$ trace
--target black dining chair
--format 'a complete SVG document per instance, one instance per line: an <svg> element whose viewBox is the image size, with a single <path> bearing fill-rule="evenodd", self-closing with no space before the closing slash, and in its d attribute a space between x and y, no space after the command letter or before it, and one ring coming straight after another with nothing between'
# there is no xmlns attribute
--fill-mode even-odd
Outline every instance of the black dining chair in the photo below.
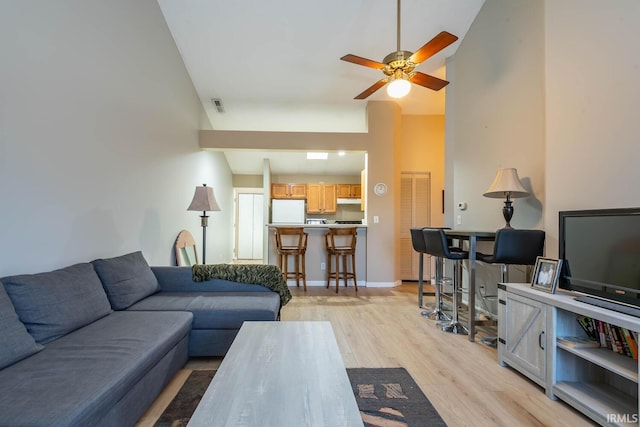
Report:
<svg viewBox="0 0 640 427"><path fill-rule="evenodd" d="M422 228L410 228L411 240L413 249L417 252L419 256L418 273L418 305L421 309L423 306L423 299L424 293L423 289L424 263L424 256L426 253L426 248Z"/></svg>
<svg viewBox="0 0 640 427"><path fill-rule="evenodd" d="M509 282L508 271L508 265L520 265L529 266L527 273L530 269L529 267L535 265L537 257L543 255L545 238L545 232L541 230L511 229L502 229L497 231L492 254L477 253L476 260L492 264L500 264L501 272L500 282ZM481 341L488 345L496 346L497 342L497 337L485 337ZM481 295L486 307L486 298L496 298L496 295Z"/></svg>

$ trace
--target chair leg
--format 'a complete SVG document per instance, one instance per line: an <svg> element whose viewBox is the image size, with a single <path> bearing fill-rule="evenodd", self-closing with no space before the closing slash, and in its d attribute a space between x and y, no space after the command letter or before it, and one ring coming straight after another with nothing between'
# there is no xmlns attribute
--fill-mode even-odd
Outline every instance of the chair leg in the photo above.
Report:
<svg viewBox="0 0 640 427"><path fill-rule="evenodd" d="M435 262L435 300L436 300L434 309L431 311L425 311L421 314L439 322L449 322L452 318L443 311L442 292L442 288L444 284L443 270L444 266L444 260L440 257L436 257Z"/></svg>
<svg viewBox="0 0 640 427"><path fill-rule="evenodd" d="M347 255L342 255L343 278L345 289L348 285L348 276L349 278L348 272Z"/></svg>
<svg viewBox="0 0 640 427"><path fill-rule="evenodd" d="M287 282L289 277L288 268L288 259L289 257L286 253L283 257L283 275L285 279L285 282Z"/></svg>
<svg viewBox="0 0 640 427"><path fill-rule="evenodd" d="M423 254L421 251L419 254L419 267L418 288L418 302L419 308L422 308L423 304L423 267L424 259Z"/></svg>
<svg viewBox="0 0 640 427"><path fill-rule="evenodd" d="M458 313L459 298L460 286L460 276L459 272L460 268L460 262L456 260L454 267L453 290L453 313L451 322L443 326L442 329L443 331L452 333L460 335L468 335L468 330L466 326L459 322Z"/></svg>
<svg viewBox="0 0 640 427"><path fill-rule="evenodd" d="M328 253L327 260L327 270L326 288L329 288L330 284L330 281L332 277L332 257L331 253Z"/></svg>
<svg viewBox="0 0 640 427"><path fill-rule="evenodd" d="M339 291L340 267L340 256L336 254L335 257L335 283L336 293L340 292Z"/></svg>
<svg viewBox="0 0 640 427"><path fill-rule="evenodd" d="M356 267L355 254L353 254L351 255L352 267L352 272L353 276L354 286L356 293L358 290L356 273Z"/></svg>
<svg viewBox="0 0 640 427"><path fill-rule="evenodd" d="M303 253L301 256L301 265L303 284L304 289L305 293L307 291L306 274L305 258L305 254Z"/></svg>
<svg viewBox="0 0 640 427"><path fill-rule="evenodd" d="M300 264L299 255L296 253L294 256L295 269L294 272L296 282L296 286L299 287L300 285L300 271L299 266Z"/></svg>
<svg viewBox="0 0 640 427"><path fill-rule="evenodd" d="M481 342L486 345L493 347L497 347L498 336L488 336L481 338ZM501 268L501 282L508 282L509 278L509 272L507 264L502 264L500 268Z"/></svg>

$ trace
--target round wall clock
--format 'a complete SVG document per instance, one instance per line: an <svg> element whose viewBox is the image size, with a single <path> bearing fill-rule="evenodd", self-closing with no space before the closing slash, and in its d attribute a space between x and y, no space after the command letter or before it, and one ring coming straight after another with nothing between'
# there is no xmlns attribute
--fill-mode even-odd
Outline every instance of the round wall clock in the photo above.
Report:
<svg viewBox="0 0 640 427"><path fill-rule="evenodd" d="M378 196L382 196L387 192L387 188L386 184L382 183L376 183L373 189L374 193Z"/></svg>

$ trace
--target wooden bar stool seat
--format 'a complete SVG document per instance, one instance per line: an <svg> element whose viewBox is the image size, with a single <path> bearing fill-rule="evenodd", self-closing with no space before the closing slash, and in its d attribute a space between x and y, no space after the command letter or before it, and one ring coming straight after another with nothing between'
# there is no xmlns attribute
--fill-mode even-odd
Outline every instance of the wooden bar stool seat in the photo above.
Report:
<svg viewBox="0 0 640 427"><path fill-rule="evenodd" d="M354 286L357 293L356 263L355 258L355 254L357 238L357 227L347 227L345 228L329 228L329 232L325 234L325 242L328 256L327 269L327 280L326 287L329 288L331 279L335 279L336 293L339 291L339 281L342 279L346 288L349 279L353 280ZM349 271L348 258L351 257L351 271ZM332 267L332 259L335 259L335 271ZM339 262L342 258L342 263Z"/></svg>
<svg viewBox="0 0 640 427"><path fill-rule="evenodd" d="M276 227L276 249L278 256L278 266L281 270L285 281L289 279L294 279L298 288L300 285L300 280L302 280L304 290L307 290L306 278L305 257L307 246L308 233L306 233L302 227ZM294 266L294 270L289 272L289 256L293 256Z"/></svg>

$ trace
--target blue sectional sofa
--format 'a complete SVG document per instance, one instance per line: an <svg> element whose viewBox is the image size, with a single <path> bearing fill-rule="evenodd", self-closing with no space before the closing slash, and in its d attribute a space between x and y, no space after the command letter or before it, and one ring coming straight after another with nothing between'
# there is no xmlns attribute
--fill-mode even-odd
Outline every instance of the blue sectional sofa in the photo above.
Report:
<svg viewBox="0 0 640 427"><path fill-rule="evenodd" d="M264 287L215 279L197 283L192 281L190 267L149 267L141 253L137 252L119 257L78 264L47 273L0 278L0 426L131 426L136 422L190 356L220 356L225 354L243 322L252 320L273 321L278 319L281 306L280 296Z"/></svg>

